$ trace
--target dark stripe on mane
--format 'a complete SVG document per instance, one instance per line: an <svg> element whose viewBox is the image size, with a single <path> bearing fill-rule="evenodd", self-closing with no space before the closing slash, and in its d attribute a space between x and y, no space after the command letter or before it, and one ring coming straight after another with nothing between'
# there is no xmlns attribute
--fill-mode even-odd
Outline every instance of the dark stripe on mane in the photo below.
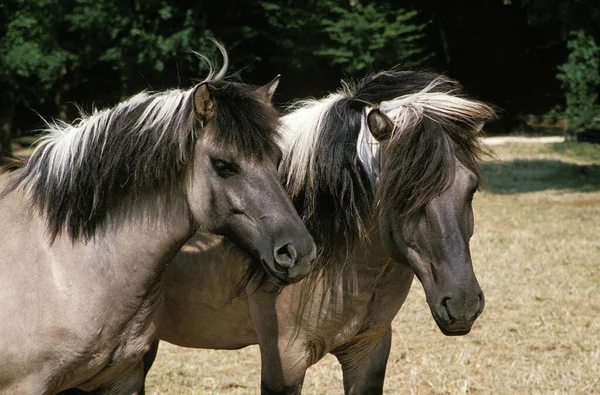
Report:
<svg viewBox="0 0 600 395"><path fill-rule="evenodd" d="M377 106L380 102L422 90L440 76L436 74L403 71L401 72L384 72L368 76L357 84L348 84L339 92L343 97L330 107L322 119L314 154L313 163L315 178L313 183L307 182L305 187L297 196L293 196L293 201L300 215L314 238L319 250L319 262L327 262L335 255L345 255L351 252L365 230L363 220L371 216L374 197L374 188L358 158L357 142L361 126L362 111L365 106ZM439 86L437 90L449 90L455 87L455 83L449 80L445 86ZM288 171L283 163L283 175Z"/></svg>
<svg viewBox="0 0 600 395"><path fill-rule="evenodd" d="M394 99L401 96L418 92L424 89L436 80L441 82L430 91L435 92L451 92L458 93L461 89L460 84L456 81L447 78L439 74L428 72L406 71L386 71L368 76L356 85L353 89L353 98L357 101L377 105L382 102Z"/></svg>
<svg viewBox="0 0 600 395"><path fill-rule="evenodd" d="M20 187L28 191L34 207L47 219L49 231L52 241L64 231L74 240L81 238L88 240L96 234L97 230L105 226L109 216L115 209L129 209L138 198L155 194L161 205L167 205L172 194L182 192L182 183L194 158L194 146L201 129L195 115L192 89L187 91L175 90L151 94L139 94L113 108L88 117L72 125L58 122L49 126L49 132L3 194ZM279 122L278 113L260 100L253 88L239 83L223 81L208 81L215 109L214 132L210 137L214 143L224 146L243 157L274 158L278 151L276 139Z"/></svg>
<svg viewBox="0 0 600 395"><path fill-rule="evenodd" d="M216 81L209 85L210 94L215 100L216 115L214 119L217 131L214 141L219 145L231 149L235 149L237 154L245 158L253 158L260 161L280 157L280 151L277 141L280 124L279 113L275 108L263 101L256 91L257 87L236 82Z"/></svg>
<svg viewBox="0 0 600 395"><path fill-rule="evenodd" d="M320 262L325 262L333 255L338 253L347 254L363 230L362 219L370 214L373 197L373 188L365 171L358 158L356 146L361 126L361 108L351 98L343 98L332 105L322 117L312 164L315 176L314 183L307 183L305 188L292 199L296 208L308 229L313 236L318 247ZM283 174L287 173L286 164L283 163Z"/></svg>

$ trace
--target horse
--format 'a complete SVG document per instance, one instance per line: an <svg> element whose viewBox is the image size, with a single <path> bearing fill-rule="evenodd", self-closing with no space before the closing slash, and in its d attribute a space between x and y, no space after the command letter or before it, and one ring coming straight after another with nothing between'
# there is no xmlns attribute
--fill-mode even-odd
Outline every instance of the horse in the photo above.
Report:
<svg viewBox="0 0 600 395"><path fill-rule="evenodd" d="M224 61L221 70L215 73L212 67L207 78L188 90L176 89L159 92L142 92L111 108L83 117L71 124L58 121L48 122L46 132L28 160L10 164L0 177L0 222L4 227L0 239L0 393L53 394L72 388L99 393L133 393L144 383L142 358L154 341L163 307L163 276L166 263L197 230L224 235L256 260L275 284L284 285L298 281L306 275L316 252L314 242L294 208L279 179L276 169L282 154L277 144L280 114L269 104L278 79L260 88L225 79L228 60L225 50L220 46Z"/></svg>
<svg viewBox="0 0 600 395"><path fill-rule="evenodd" d="M284 288L259 280L247 282L241 293L238 287L252 261L225 238L199 232L179 252L165 271L165 310L157 332L160 340L188 348L235 349L258 343L261 354L261 393L300 393L307 368L331 352L341 364L345 394L382 393L392 334L391 323L407 297L414 275L422 282L433 318L445 336L466 335L484 308L484 297L473 270L468 243L474 231L472 199L482 177L477 161L485 151L478 140L484 123L494 116L493 108L464 96L457 82L433 73L392 71L372 75L353 85L348 84L323 99L298 102L283 120L283 160L279 170L293 202L315 240L318 250L317 259L306 279ZM144 358L146 371L150 368L158 348L158 341Z"/></svg>

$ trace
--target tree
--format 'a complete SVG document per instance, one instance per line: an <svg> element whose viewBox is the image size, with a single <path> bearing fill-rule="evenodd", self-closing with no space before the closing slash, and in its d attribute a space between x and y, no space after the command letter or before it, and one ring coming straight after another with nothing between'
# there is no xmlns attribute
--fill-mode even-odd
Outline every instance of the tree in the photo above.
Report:
<svg viewBox="0 0 600 395"><path fill-rule="evenodd" d="M119 0L5 0L0 5L1 26L0 45L0 74L1 130L0 149L10 151L9 139L14 116L21 115L20 124L28 129L42 123L33 111L69 119L78 115L76 109L67 103L83 103L85 109L90 110L93 105L105 106L143 89L161 89L179 84L178 77L199 76L202 63L189 49L205 52L207 48L216 50L208 40L209 33L204 26L205 18L197 15L190 9L173 7L168 0L136 0L124 2ZM173 77L165 84L166 75ZM176 60L185 60L180 65Z"/></svg>
<svg viewBox="0 0 600 395"><path fill-rule="evenodd" d="M209 45L203 17L199 17L192 9L179 8L165 0L137 0L131 1L109 0L78 0L65 17L64 33L67 38L65 45L71 53L77 54L71 58L68 66L71 73L69 80L72 88L79 87L87 91L87 95L99 97L105 96L119 99L143 89L164 88L153 84L164 82L161 73L178 66L170 64L175 59L185 60L182 69L186 75L190 72L199 73L198 66L201 62L190 52L184 52L190 49L203 52Z"/></svg>
<svg viewBox="0 0 600 395"><path fill-rule="evenodd" d="M1 27L4 34L0 35L0 84L1 88L0 97L0 150L11 152L11 127L16 108L19 103L42 104L52 100L52 91L56 89L58 81L64 73L64 64L69 54L59 47L57 33L57 21L61 20L62 10L60 5L48 0L7 0L0 5Z"/></svg>
<svg viewBox="0 0 600 395"><path fill-rule="evenodd" d="M260 49L262 64L283 74L281 87L288 98L319 94L339 87L339 79L350 77L360 78L369 73L396 67L410 68L422 65L428 54L423 38L426 21L417 21L417 10L393 6L390 2L381 0L371 1L308 0L300 1L287 0L277 1L257 1L265 22L261 25L257 24L253 27L258 33L250 42L250 48L269 48L268 53Z"/></svg>
<svg viewBox="0 0 600 395"><path fill-rule="evenodd" d="M566 106L564 114L568 122L565 136L568 140L575 141L576 133L587 129L594 129L600 127L600 106L598 102L598 88L600 84L600 49L593 39L582 30L573 31L567 45L570 51L566 64L558 66L559 72L556 77L561 81L565 95Z"/></svg>
<svg viewBox="0 0 600 395"><path fill-rule="evenodd" d="M377 71L395 66L406 68L418 66L424 63L426 56L422 41L424 36L425 25L413 22L418 11L410 11L400 8L393 8L387 3L372 3L364 4L358 3L345 8L333 3L329 8L328 17L321 21L322 30L327 38L313 53L327 59L332 66L339 65L344 73L354 74L358 72Z"/></svg>

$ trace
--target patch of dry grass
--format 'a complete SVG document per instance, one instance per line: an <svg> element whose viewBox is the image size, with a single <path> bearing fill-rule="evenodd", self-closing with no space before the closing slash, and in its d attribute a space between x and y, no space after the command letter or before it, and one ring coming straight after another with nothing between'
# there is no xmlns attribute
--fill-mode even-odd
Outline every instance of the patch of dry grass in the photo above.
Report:
<svg viewBox="0 0 600 395"><path fill-rule="evenodd" d="M568 155L543 145L512 145L494 147L504 164L491 163L485 167L489 186L475 197L476 230L471 245L475 269L486 297L486 309L468 336L457 338L446 337L439 332L429 312L420 283L415 282L407 301L394 321L394 335L385 384L385 393L446 394L483 393L600 393L600 199L600 178L597 167L600 158L573 161ZM155 366L148 377L148 393L189 394L221 393L232 394L259 394L260 362L258 347L236 351L188 350L162 343ZM303 391L308 394L342 393L341 373L335 358L328 356L308 371Z"/></svg>

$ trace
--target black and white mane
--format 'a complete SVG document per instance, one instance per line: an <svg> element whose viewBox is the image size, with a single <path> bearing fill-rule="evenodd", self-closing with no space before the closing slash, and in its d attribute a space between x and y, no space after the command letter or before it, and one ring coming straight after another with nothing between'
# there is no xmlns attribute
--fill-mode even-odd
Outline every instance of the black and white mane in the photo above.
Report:
<svg viewBox="0 0 600 395"><path fill-rule="evenodd" d="M348 255L373 223L375 209L381 205L392 205L399 220L417 211L446 187L453 176L455 158L478 174L477 158L481 152L479 139L482 123L493 116L493 110L482 103L461 97L460 87L456 82L437 74L420 72L384 72L367 77L354 85L347 84L339 91L321 100L309 100L298 102L284 118L283 146L284 156L281 172L297 209L318 245L321 265L335 255ZM382 143L377 142L368 130L366 118L371 108L380 108L395 124L394 132Z"/></svg>
<svg viewBox="0 0 600 395"><path fill-rule="evenodd" d="M196 116L193 101L194 88L186 90L176 89L154 93L140 93L111 108L89 115L82 114L81 119L71 124L58 121L48 124L46 136L42 137L30 158L15 175L6 193L17 188L23 188L32 202L32 206L46 218L52 240L65 231L73 239L89 239L105 224L109 215L116 208L126 208L141 196L156 193L166 205L170 193L183 190L183 182L194 159L195 142L206 130ZM215 76L212 70L206 81L214 106L212 142L234 151L236 155L260 160L276 158L280 152L277 144L279 124L278 114L271 106L264 103L251 86L223 80L227 63L227 55L223 50L224 66Z"/></svg>

